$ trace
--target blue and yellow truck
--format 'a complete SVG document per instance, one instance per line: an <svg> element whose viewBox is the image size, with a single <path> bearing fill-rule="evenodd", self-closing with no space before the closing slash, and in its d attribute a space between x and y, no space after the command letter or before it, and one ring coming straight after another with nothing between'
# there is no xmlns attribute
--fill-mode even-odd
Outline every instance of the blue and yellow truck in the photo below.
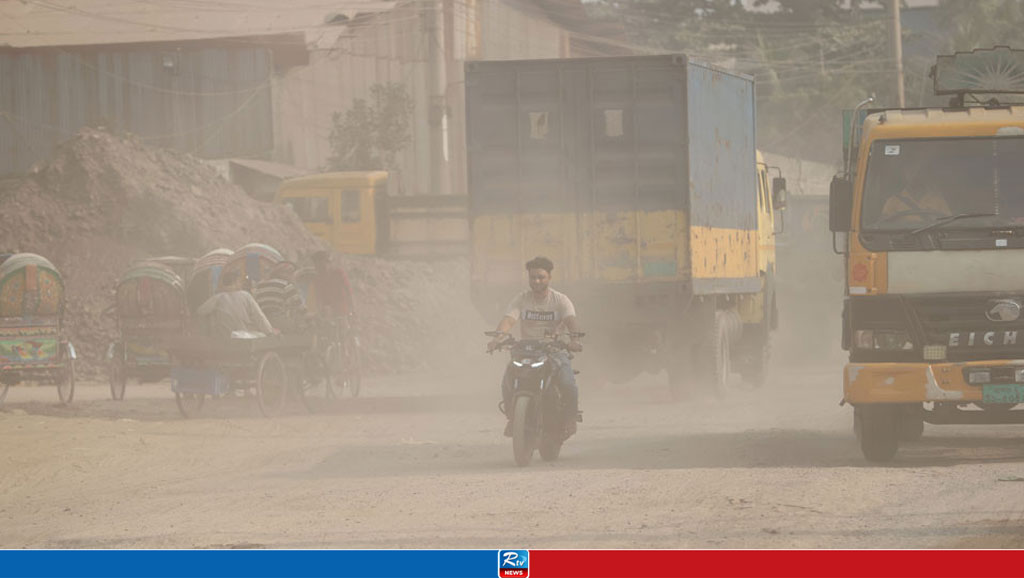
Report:
<svg viewBox="0 0 1024 578"><path fill-rule="evenodd" d="M497 319L512 296L525 286L524 262L535 255L546 255L555 261L554 284L573 299L588 335L589 358L602 362L600 377L622 382L641 372L667 370L673 394L683 394L694 376L723 387L734 367L753 382L762 381L769 350L769 334L776 324L774 233L776 210L784 204L784 179L772 178L755 148L754 80L677 54L586 59L477 62L466 63L467 146L472 295L482 314Z"/></svg>

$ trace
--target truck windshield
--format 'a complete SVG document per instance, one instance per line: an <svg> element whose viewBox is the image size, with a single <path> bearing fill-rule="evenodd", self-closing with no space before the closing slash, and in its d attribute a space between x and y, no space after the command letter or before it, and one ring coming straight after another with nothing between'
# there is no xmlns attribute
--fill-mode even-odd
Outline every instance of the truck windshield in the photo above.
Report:
<svg viewBox="0 0 1024 578"><path fill-rule="evenodd" d="M1024 227L1024 137L985 137L979 138L893 140L874 142L870 148L861 217L862 230L880 232L914 230L955 215L994 215L952 221L947 228L990 229L997 227Z"/></svg>

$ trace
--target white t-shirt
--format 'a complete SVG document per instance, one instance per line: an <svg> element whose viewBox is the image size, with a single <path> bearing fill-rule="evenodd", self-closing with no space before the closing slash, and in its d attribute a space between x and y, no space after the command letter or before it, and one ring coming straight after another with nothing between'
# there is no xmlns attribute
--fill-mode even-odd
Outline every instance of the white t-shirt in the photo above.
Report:
<svg viewBox="0 0 1024 578"><path fill-rule="evenodd" d="M576 315L573 303L566 295L549 288L546 297L538 300L532 290L526 290L515 297L509 305L505 315L514 318L519 322L521 339L537 340L546 337L545 332L554 333L562 324L565 319Z"/></svg>

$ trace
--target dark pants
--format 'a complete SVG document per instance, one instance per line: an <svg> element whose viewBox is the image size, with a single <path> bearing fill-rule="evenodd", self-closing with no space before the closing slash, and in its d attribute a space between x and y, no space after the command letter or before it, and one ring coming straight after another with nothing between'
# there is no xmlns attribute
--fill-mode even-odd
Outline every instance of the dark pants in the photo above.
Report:
<svg viewBox="0 0 1024 578"><path fill-rule="evenodd" d="M551 355L550 358L557 366L552 376L553 383L561 396L567 421L576 419L578 408L578 390L573 369L567 353L560 351ZM511 417L512 405L512 398L514 391L514 379L513 374L515 369L510 362L506 369L501 386L506 415Z"/></svg>

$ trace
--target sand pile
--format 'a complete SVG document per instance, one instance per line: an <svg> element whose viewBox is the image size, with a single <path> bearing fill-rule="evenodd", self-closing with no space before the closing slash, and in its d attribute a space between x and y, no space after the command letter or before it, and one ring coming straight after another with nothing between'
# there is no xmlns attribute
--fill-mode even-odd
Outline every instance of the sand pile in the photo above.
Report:
<svg viewBox="0 0 1024 578"><path fill-rule="evenodd" d="M0 182L0 252L29 251L46 256L62 271L68 290L68 319L85 376L100 377L103 352L116 335L113 319L102 314L111 304L115 281L134 259L164 255L199 256L216 247L236 248L250 242L267 243L279 249L287 258L299 261L323 245L305 230L291 209L254 200L202 161L184 153L151 147L140 141L87 128L58 148L52 158L27 177ZM465 331L475 334L482 323L472 310L468 295L468 274L466 262L426 263L394 262L373 258L341 257L353 284L369 369L378 372L408 371L434 365L444 360L451 341L438 340L438 332Z"/></svg>

